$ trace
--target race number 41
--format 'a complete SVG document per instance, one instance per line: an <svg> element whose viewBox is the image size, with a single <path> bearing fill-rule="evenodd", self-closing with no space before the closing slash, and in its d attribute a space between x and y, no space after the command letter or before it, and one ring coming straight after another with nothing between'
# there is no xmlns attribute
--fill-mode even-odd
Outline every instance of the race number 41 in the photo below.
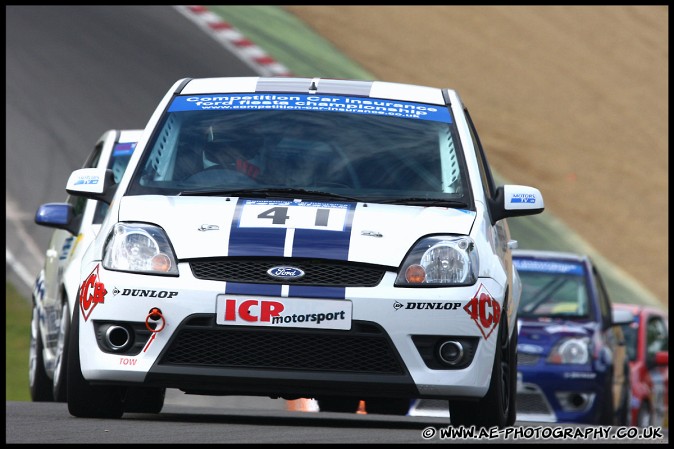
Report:
<svg viewBox="0 0 674 449"><path fill-rule="evenodd" d="M310 229L343 231L349 206L345 204L291 201L249 200L244 203L239 224L240 227L273 227L301 229Z"/></svg>

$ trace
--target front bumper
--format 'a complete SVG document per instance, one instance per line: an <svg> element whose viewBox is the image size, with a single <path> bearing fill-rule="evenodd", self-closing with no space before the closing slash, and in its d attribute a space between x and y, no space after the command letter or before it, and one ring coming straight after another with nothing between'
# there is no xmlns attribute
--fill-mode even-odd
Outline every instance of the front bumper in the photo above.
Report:
<svg viewBox="0 0 674 449"><path fill-rule="evenodd" d="M341 300L350 303L352 317L347 329L296 326L240 325L218 325L218 297L226 296L226 282L196 279L188 268L180 265L180 277L163 277L108 271L98 264L92 264L88 271L95 273L104 295L86 308L80 303L80 350L83 376L91 383L129 385L162 386L199 394L231 394L279 397L310 397L335 394L359 396L445 398L482 398L488 390L498 332L496 324L488 328L489 304L483 304L481 320L474 320L464 308L476 295L487 293L501 306L503 302L503 289L491 279L480 279L474 286L445 288L394 288L395 273L387 272L377 287L346 287ZM473 346L468 366L458 368L443 365L437 361L437 346L448 339L459 340ZM127 326L133 342L117 350L104 344L111 326ZM246 294L244 289L231 297L261 300L272 298L282 299L289 305L293 300L284 289L278 298L260 293ZM324 297L304 297L302 304L320 303ZM155 309L161 310L161 319L157 321L149 317ZM142 330L146 323L161 331Z"/></svg>
<svg viewBox="0 0 674 449"><path fill-rule="evenodd" d="M601 404L606 398L604 374L593 371L591 366L566 366L538 365L534 367L518 365L517 411L517 419L524 421L574 423L585 424L598 424Z"/></svg>

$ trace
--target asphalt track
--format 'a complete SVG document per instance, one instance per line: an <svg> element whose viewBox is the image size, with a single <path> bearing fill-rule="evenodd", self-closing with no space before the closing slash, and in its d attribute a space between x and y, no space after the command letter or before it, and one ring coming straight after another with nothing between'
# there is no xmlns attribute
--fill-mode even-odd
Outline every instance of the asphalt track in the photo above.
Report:
<svg viewBox="0 0 674 449"><path fill-rule="evenodd" d="M544 440L542 432L588 432L575 438L573 433L546 441L563 444L604 443L648 443L663 444L668 442L668 431L661 431L660 436L654 431L646 435L637 428L609 428L561 425L528 424L469 438L461 438L442 433L451 430L445 419L421 417L391 417L380 415L363 415L336 413L309 413L261 408L249 402L242 407L232 405L215 408L169 405L158 415L126 414L122 420L94 419L86 420L69 417L65 404L49 403L36 404L23 402L7 403L6 418L7 424L6 443L47 443L60 444L83 443L108 444L304 444L439 444L532 443ZM634 432L631 438L621 437L629 432Z"/></svg>
<svg viewBox="0 0 674 449"><path fill-rule="evenodd" d="M160 98L176 80L183 77L252 76L258 72L239 56L223 51L223 44L201 30L170 6L7 6L6 11L6 219L7 281L15 284L29 298L30 286L41 264L51 231L33 224L34 212L41 203L65 200L64 184L70 172L81 165L96 139L107 129L143 127ZM422 442L419 433L426 423L443 423L431 418L341 416L284 411L277 401L271 409L267 400L249 402L231 409L213 408L181 408L182 396L172 393L167 409L158 418L132 414L120 421L78 420L68 416L65 404L7 403L7 442L267 442ZM300 23L277 7L226 7L214 7L228 21L299 76L373 78ZM564 231L562 225L544 214L531 224L516 219L510 227L523 248L549 232L558 246L581 247L586 244ZM625 283L624 290L635 298L649 297L618 270L606 277ZM205 429L200 432L187 432L186 427Z"/></svg>

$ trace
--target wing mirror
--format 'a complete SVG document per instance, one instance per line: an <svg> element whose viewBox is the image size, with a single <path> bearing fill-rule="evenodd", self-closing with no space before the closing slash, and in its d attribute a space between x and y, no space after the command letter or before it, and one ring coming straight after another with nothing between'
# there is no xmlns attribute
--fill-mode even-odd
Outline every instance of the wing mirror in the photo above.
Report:
<svg viewBox="0 0 674 449"><path fill-rule="evenodd" d="M544 209L544 202L543 197L540 191L533 187L518 185L504 185L497 188L496 193L489 205L492 225L504 218L540 214Z"/></svg>
<svg viewBox="0 0 674 449"><path fill-rule="evenodd" d="M47 203L40 206L37 211L34 220L36 224L47 227L59 229L63 229L74 235L77 235L81 220L81 216L76 218L74 213L73 206L68 203Z"/></svg>
<svg viewBox="0 0 674 449"><path fill-rule="evenodd" d="M67 183L66 190L70 195L79 196L102 201L108 204L110 204L114 195L117 185L115 181L113 171L109 169L99 168L85 168L76 170L70 175Z"/></svg>

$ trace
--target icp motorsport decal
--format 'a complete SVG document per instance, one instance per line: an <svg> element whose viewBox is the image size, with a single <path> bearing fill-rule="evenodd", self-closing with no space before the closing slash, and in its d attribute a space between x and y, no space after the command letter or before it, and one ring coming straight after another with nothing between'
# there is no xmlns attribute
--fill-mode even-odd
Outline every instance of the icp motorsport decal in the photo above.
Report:
<svg viewBox="0 0 674 449"><path fill-rule="evenodd" d="M501 306L489 293L484 285L480 285L480 287L475 295L464 307L464 309L475 323L485 339L488 339L491 334L498 324L500 320L501 312Z"/></svg>
<svg viewBox="0 0 674 449"><path fill-rule="evenodd" d="M87 278L81 285L79 302L81 311L86 322L93 311L93 309L100 303L104 303L105 296L107 292L104 285L99 276L99 269L100 265L96 265L96 266Z"/></svg>

